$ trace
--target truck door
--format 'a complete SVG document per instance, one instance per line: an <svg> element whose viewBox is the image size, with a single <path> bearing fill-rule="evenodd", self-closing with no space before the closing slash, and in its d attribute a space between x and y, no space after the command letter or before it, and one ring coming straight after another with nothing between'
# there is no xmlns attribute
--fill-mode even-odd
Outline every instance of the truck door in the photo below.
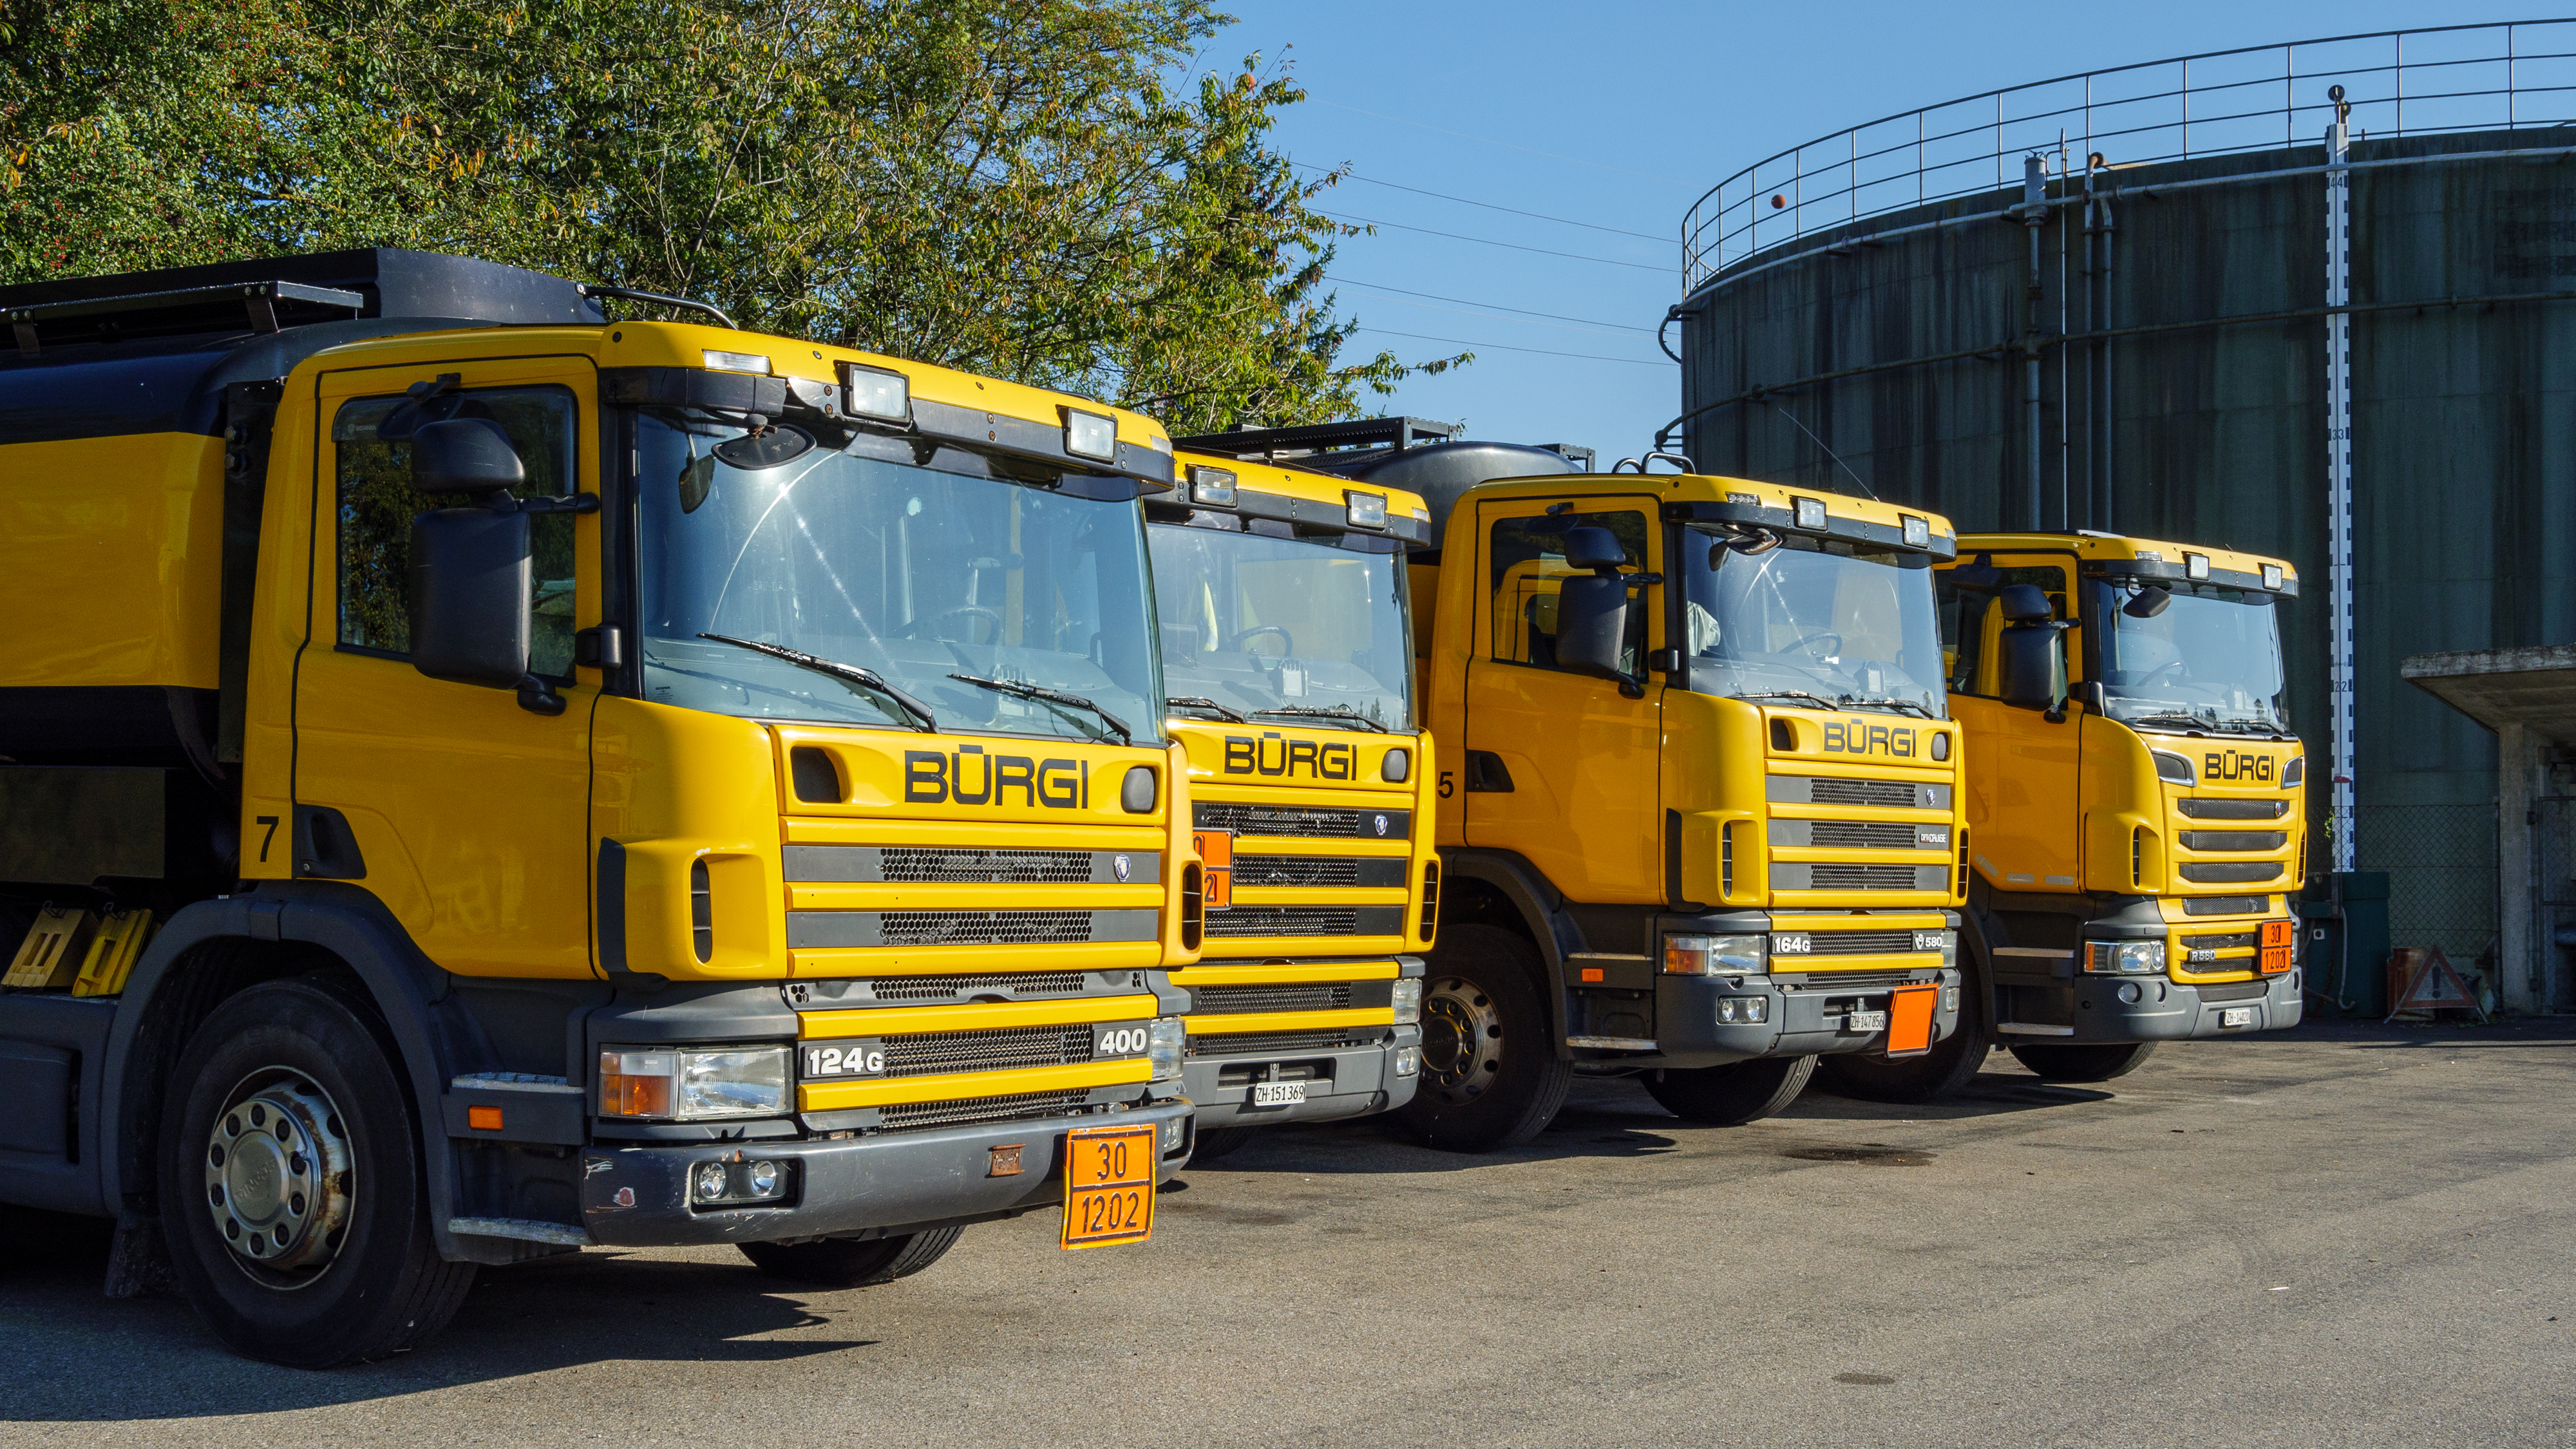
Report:
<svg viewBox="0 0 2576 1449"><path fill-rule="evenodd" d="M319 379L311 610L295 673L293 822L266 844L271 869L282 859L297 878L346 879L381 898L432 960L462 975L590 976L587 832L590 723L596 685L575 680L572 632L599 616L598 515L547 514L534 517L534 673L553 682L568 706L553 717L522 708L514 692L428 679L408 662L408 531L415 513L463 500L425 498L411 487L407 443L379 432L412 385L454 373L459 385L435 404L443 415L490 417L508 431L527 471L522 498L597 489L597 373L587 358L544 357L338 370Z"/></svg>
<svg viewBox="0 0 2576 1449"><path fill-rule="evenodd" d="M1968 826L1974 867L1997 889L2027 892L2072 892L2079 884L2078 720L2072 715L2053 723L2041 711L2009 707L2000 702L1996 643L2003 625L1997 591L1952 590L1944 574L1942 611L1954 647L1951 713L1964 724ZM2030 583L2048 595L2059 619L2073 619L2067 562L2049 556L1993 556L2005 586ZM2080 668L2081 644L2075 630L2063 635L2071 672Z"/></svg>
<svg viewBox="0 0 2576 1449"><path fill-rule="evenodd" d="M1468 845L1518 851L1572 898L1589 903L1660 903L1665 890L1660 802L1661 682L1646 683L1642 697L1628 698L1617 682L1565 671L1554 660L1555 606L1562 580L1576 573L1562 556L1568 529L1595 525L1619 538L1632 569L1660 571L1660 541L1652 498L1587 498L1556 514L1544 497L1481 503L1478 516L1484 601L1465 687L1466 757L1456 764L1467 789L1464 832ZM1630 668L1642 678L1646 653L1662 643L1655 591L1641 588L1630 606Z"/></svg>

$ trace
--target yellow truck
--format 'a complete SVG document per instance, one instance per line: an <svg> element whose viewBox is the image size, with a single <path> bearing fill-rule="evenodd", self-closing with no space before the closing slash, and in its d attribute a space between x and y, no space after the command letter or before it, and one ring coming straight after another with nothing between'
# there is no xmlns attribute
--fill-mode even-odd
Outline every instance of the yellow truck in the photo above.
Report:
<svg viewBox="0 0 2576 1449"><path fill-rule="evenodd" d="M2277 603L2298 593L2296 569L2278 558L2095 532L1968 534L1939 578L1953 711L1967 734L1969 828L1975 841L1962 958L1973 1012L1953 1042L1909 1063L1837 1062L1828 1085L1863 1096L1920 1101L1959 1086L1998 1043L2045 1080L2105 1081L2137 1068L2160 1041L2287 1028L2300 1022L2303 997L2291 904L2305 873L2304 752L2288 723Z"/></svg>
<svg viewBox="0 0 2576 1449"><path fill-rule="evenodd" d="M117 1220L111 1292L170 1277L235 1350L312 1367L396 1352L444 1323L480 1266L610 1245L736 1244L767 1272L849 1285L919 1270L974 1222L1058 1209L1067 1248L1137 1241L1150 1230L1154 1189L1190 1152L1181 989L1202 928L1183 750L1166 740L1140 497L1170 487L1170 443L1147 418L986 378L712 324L602 321L598 288L467 259L370 250L0 289L15 348L0 359L0 617L0 904L12 948L0 1018L0 1200Z"/></svg>
<svg viewBox="0 0 2576 1449"><path fill-rule="evenodd" d="M1574 1076L1635 1077L1667 1109L1696 1122L1739 1123L1779 1110L1801 1090L1821 1054L1926 1052L1956 1029L1955 908L1964 890L1957 726L1947 719L1931 571L1954 547L1945 519L1872 501L1693 473L1577 472L1570 451L1455 440L1416 419L1183 438L1181 446L1272 459L1425 498L1440 548L1412 560L1415 639L1439 762L1433 783L1440 860L1439 927L1424 986L1422 1080L1395 1122L1432 1146L1481 1151L1528 1142L1554 1117Z"/></svg>
<svg viewBox="0 0 2576 1449"><path fill-rule="evenodd" d="M1337 476L1181 450L1181 490L1146 502L1171 735L1187 750L1196 848L1206 870L1203 958L1171 978L1190 994L1185 1084L1196 1114L1195 1160L1212 1160L1241 1146L1261 1124L1352 1118L1403 1106L1412 1098L1420 1070L1422 955L1433 935L1439 871L1432 840L1433 741L1419 726L1404 554L1430 538L1429 511L1415 494L1354 488Z"/></svg>

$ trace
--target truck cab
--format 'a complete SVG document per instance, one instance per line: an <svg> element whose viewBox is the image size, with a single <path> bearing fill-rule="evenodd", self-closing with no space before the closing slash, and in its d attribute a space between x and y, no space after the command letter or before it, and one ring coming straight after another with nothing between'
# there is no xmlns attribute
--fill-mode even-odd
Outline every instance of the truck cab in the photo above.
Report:
<svg viewBox="0 0 2576 1449"><path fill-rule="evenodd" d="M1137 1241L1149 1230L1153 1189L1190 1151L1178 967L1196 958L1200 926L1184 752L1165 735L1140 498L1171 486L1169 442L1145 417L996 380L717 324L603 320L596 288L467 259L359 251L8 290L19 352L0 361L0 516L12 538L46 540L0 583L0 610L31 625L0 667L0 904L24 931L0 1004L0 1199L116 1218L127 1282L163 1257L214 1330L242 1353L315 1367L399 1350L438 1328L481 1266L603 1245L735 1244L770 1273L850 1284L918 1271L975 1222L1060 1208L1066 1247Z"/></svg>
<svg viewBox="0 0 2576 1449"><path fill-rule="evenodd" d="M1967 820L1973 843L1963 961L1977 1013L1961 1045L1980 1059L1987 1041L2005 1046L2043 1078L2103 1081L2137 1067L2158 1041L2282 1029L2302 1019L2291 900L2304 880L2304 750L2288 723L2277 603L2298 594L2297 571L2284 560L2163 540L2096 534L1969 534L1940 572L1941 621L1953 710L1967 735ZM1931 1060L1854 1085L1907 1099L1953 1087L1972 1066Z"/></svg>
<svg viewBox="0 0 2576 1449"><path fill-rule="evenodd" d="M1335 475L1181 450L1181 488L1146 504L1171 733L1188 753L1195 845L1208 875L1202 959L1172 975L1190 997L1185 1085L1197 1116L1196 1161L1234 1151L1262 1124L1345 1119L1405 1106L1420 1072L1422 953L1433 939L1439 869L1432 842L1434 750L1418 716L1405 555L1430 537L1423 500L1400 490L1357 489Z"/></svg>
<svg viewBox="0 0 2576 1449"><path fill-rule="evenodd" d="M1348 423L1191 442L1241 453L1311 450L1298 465L1425 497L1441 547L1413 558L1415 640L1440 760L1435 781L1442 915L1425 985L1423 1082L1397 1122L1431 1145L1478 1151L1527 1141L1548 1124L1574 1075L1635 1078L1666 1107L1691 1120L1733 1124L1769 1114L1796 1097L1821 1054L1924 1052L1953 1031L1958 1007L1953 951L1961 856L1958 730L1946 717L1930 570L1952 547L1945 520L1866 500L1693 474L1577 471L1568 451L1450 440L1416 420L1384 420L1379 436Z"/></svg>

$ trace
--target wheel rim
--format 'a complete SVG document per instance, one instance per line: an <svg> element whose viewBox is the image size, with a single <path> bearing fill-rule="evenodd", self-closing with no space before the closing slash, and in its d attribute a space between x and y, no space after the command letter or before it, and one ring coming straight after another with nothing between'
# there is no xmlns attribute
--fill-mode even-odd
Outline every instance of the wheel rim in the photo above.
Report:
<svg viewBox="0 0 2576 1449"><path fill-rule="evenodd" d="M212 1124L204 1157L204 1202L216 1232L235 1264L257 1281L275 1288L296 1288L315 1280L336 1256L344 1240L351 1204L351 1153L342 1118L328 1093L303 1072L274 1066L252 1075L236 1086Z"/></svg>
<svg viewBox="0 0 2576 1449"><path fill-rule="evenodd" d="M1423 1065L1420 1089L1450 1103L1471 1101L1491 1087L1497 1076L1505 1042L1501 1012L1490 994L1472 982L1456 977L1443 977L1427 982L1421 1013Z"/></svg>

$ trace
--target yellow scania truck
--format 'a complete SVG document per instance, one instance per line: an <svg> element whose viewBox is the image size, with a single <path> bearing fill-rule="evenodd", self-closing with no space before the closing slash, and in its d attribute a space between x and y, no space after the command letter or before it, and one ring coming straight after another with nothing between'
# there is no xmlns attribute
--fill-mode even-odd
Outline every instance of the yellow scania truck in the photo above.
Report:
<svg viewBox="0 0 2576 1449"><path fill-rule="evenodd" d="M1635 1076L1661 1104L1690 1120L1734 1124L1777 1111L1799 1092L1822 1054L1929 1050L1955 1030L1959 1002L1953 957L1963 865L1957 727L1947 719L1931 567L1953 553L1946 520L1866 500L1691 473L1576 472L1570 451L1450 440L1438 424L1389 419L1181 439L1183 447L1287 460L1370 488L1422 495L1441 547L1412 559L1415 636L1432 733L1442 744L1435 780L1440 920L1424 986L1421 1084L1394 1121L1432 1146L1481 1151L1530 1141L1555 1116L1573 1076Z"/></svg>
<svg viewBox="0 0 2576 1449"><path fill-rule="evenodd" d="M1167 972L1195 958L1201 925L1183 751L1166 740L1140 497L1170 486L1170 444L1147 418L989 379L715 325L602 321L597 288L467 259L371 250L0 289L13 347L0 358L0 618L0 901L12 954L0 1014L0 1200L117 1220L111 1292L172 1276L215 1332L244 1354L315 1367L403 1349L449 1318L478 1267L601 1245L736 1244L766 1271L847 1285L917 1271L974 1222L1060 1206L1065 1247L1134 1242L1149 1232L1154 1188L1189 1152L1182 993Z"/></svg>
<svg viewBox="0 0 2576 1449"><path fill-rule="evenodd" d="M1171 978L1190 994L1185 1084L1196 1114L1195 1160L1211 1160L1241 1146L1261 1124L1350 1118L1406 1105L1419 1079L1423 953L1433 936L1439 871L1432 840L1433 740L1419 727L1404 554L1430 538L1429 512L1419 497L1399 490L1356 489L1337 476L1182 450L1181 490L1146 502L1171 734L1188 752L1195 844L1206 871L1203 958Z"/></svg>
<svg viewBox="0 0 2576 1449"><path fill-rule="evenodd" d="M1973 1009L1953 1042L1911 1062L1837 1062L1827 1083L1837 1090L1900 1101L1929 1099L1964 1082L1998 1043L2045 1080L2105 1081L2137 1068L2158 1041L2289 1028L2303 1015L2291 901L2304 880L2304 752L2288 721L2277 603L2298 594L2296 571L2282 559L2103 533L1968 534L1939 580L1953 711L1967 734L1967 813L1974 844L1962 960Z"/></svg>

